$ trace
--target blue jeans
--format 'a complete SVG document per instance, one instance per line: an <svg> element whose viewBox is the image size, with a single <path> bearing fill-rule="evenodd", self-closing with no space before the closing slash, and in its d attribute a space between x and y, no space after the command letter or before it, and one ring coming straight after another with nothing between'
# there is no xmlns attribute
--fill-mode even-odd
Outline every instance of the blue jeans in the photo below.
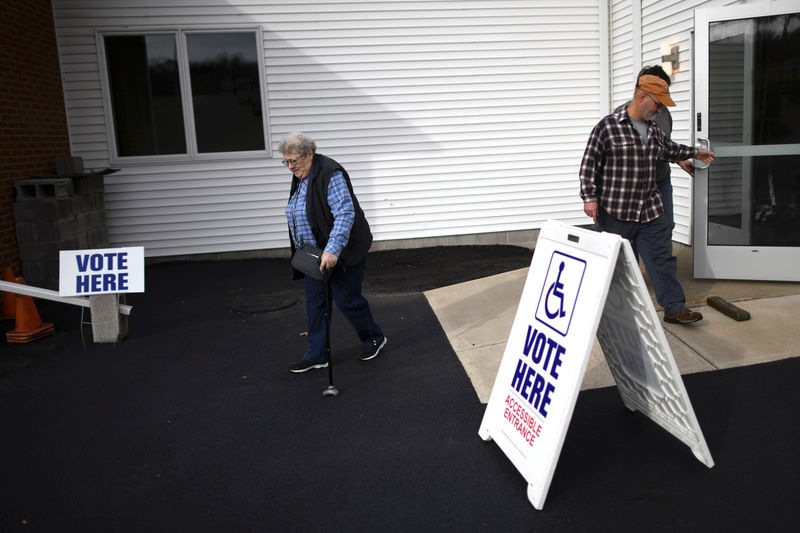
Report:
<svg viewBox="0 0 800 533"><path fill-rule="evenodd" d="M662 202L664 210L664 215L670 223L672 229L674 229L674 217L673 194L673 188L671 184L671 180L669 177L657 183L658 190L660 191L662 198Z"/></svg>
<svg viewBox="0 0 800 533"><path fill-rule="evenodd" d="M673 264L672 255L671 224L664 214L652 221L645 223L619 221L600 208L598 215L597 226L599 230L619 235L630 242L637 259L641 256L650 279L658 302L664 309L665 316L671 315L685 308L685 296Z"/></svg>
<svg viewBox="0 0 800 533"><path fill-rule="evenodd" d="M674 217L673 188L671 184L671 178L667 177L666 179L656 183L661 194L664 211L664 217L670 222L670 240L672 240L672 232L675 226ZM677 272L677 257L672 256L671 259L672 268Z"/></svg>
<svg viewBox="0 0 800 533"><path fill-rule="evenodd" d="M365 346L372 346L373 337L382 342L383 332L374 320L367 300L362 294L362 288L365 264L364 259L358 264L347 268L340 266L334 268L329 280L332 299L353 327L358 337ZM326 346L325 299L323 282L306 276L305 281L305 289L308 335L308 349L303 358L316 363L328 361Z"/></svg>

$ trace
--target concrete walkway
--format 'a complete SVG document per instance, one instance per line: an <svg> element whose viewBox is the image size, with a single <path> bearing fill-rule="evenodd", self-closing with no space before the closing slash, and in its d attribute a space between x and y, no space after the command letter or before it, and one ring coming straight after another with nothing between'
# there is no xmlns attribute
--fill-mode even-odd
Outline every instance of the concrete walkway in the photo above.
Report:
<svg viewBox="0 0 800 533"><path fill-rule="evenodd" d="M661 323L681 374L708 371L768 362L800 355L800 327L796 324L800 312L800 283L703 280L692 278L692 248L676 245L675 253L678 258L678 272L683 284L688 306L703 313L704 320L686 326ZM489 398L528 272L527 268L428 291L426 296L472 382L480 401L486 403ZM582 390L611 386L614 381L599 344L595 343L582 386ZM708 296L719 296L749 312L752 319L739 323L706 304ZM664 314L653 297L653 301L660 317Z"/></svg>

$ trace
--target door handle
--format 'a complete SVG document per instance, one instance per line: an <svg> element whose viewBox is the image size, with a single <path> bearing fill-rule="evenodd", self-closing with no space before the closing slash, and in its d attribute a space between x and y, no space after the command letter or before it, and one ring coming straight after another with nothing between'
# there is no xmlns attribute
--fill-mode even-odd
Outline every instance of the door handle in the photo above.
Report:
<svg viewBox="0 0 800 533"><path fill-rule="evenodd" d="M697 138L697 143L699 144L698 148L704 148L711 151L711 144L708 138ZM705 169L709 167L710 163L706 163L696 159L695 158L694 163L695 169Z"/></svg>

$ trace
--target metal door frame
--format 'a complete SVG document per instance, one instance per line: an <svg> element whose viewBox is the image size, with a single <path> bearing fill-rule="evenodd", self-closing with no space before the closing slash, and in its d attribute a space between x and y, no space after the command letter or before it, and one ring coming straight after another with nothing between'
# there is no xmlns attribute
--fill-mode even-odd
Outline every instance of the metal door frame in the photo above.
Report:
<svg viewBox="0 0 800 533"><path fill-rule="evenodd" d="M698 278L800 281L800 247L778 247L743 245L708 245L708 169L696 169L693 181L693 216L694 276ZM783 0L763 3L728 6L717 8L699 9L695 11L695 58L694 81L696 119L695 124L695 137L700 139L709 137L709 26L711 22L718 22L786 14L798 12L798 3L792 0ZM766 145L758 148L758 153L743 153L740 148L736 155L778 155L782 145ZM729 155L722 148L716 152L718 156Z"/></svg>

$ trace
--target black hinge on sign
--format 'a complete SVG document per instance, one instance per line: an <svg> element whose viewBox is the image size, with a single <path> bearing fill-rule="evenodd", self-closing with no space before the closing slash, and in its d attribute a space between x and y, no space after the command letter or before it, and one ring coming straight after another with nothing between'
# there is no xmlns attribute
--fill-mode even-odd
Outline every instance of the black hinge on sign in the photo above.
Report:
<svg viewBox="0 0 800 533"><path fill-rule="evenodd" d="M699 111L697 114L696 125L697 130L699 133L702 129L702 115Z"/></svg>

